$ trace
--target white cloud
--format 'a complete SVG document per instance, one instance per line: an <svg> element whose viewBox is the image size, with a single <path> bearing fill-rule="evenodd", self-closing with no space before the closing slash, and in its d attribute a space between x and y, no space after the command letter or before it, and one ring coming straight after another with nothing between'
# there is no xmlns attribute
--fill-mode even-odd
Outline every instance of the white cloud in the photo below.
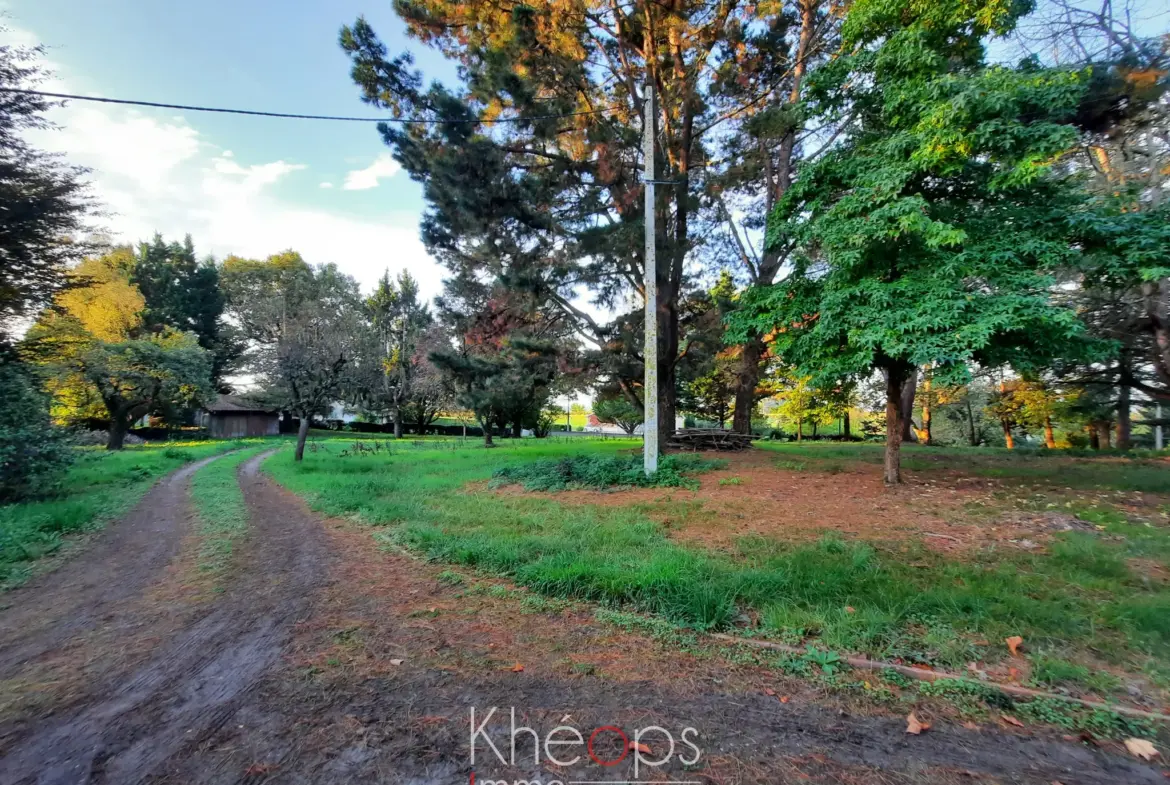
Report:
<svg viewBox="0 0 1170 785"><path fill-rule="evenodd" d="M346 190L363 190L378 187L380 179L393 177L402 167L388 154L384 154L378 156L371 165L363 169L348 172L344 183L342 187Z"/></svg>
<svg viewBox="0 0 1170 785"><path fill-rule="evenodd" d="M135 243L159 232L172 239L191 233L198 251L221 257L231 254L261 258L288 248L297 249L310 263L335 263L370 290L384 270L409 269L419 281L425 297L440 292L442 269L430 258L418 237L417 215L403 214L383 221L361 219L279 197L279 189L290 177L307 168L304 164L284 161L248 161L192 128L183 117L158 117L149 112L75 102L49 115L60 128L33 132L29 138L39 147L63 153L71 163L90 167L94 195L106 212L99 222L115 242ZM389 156L348 177L376 185L378 179L391 176L399 167ZM44 88L60 92L77 92L57 77ZM0 35L0 42L31 39L27 34Z"/></svg>
<svg viewBox="0 0 1170 785"><path fill-rule="evenodd" d="M333 183L327 181L319 183L319 188L324 189L330 189L334 188Z"/></svg>

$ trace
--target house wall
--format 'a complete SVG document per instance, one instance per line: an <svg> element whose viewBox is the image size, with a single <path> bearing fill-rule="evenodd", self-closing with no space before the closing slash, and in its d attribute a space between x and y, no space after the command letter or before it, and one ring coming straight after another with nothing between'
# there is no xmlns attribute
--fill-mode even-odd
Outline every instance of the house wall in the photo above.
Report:
<svg viewBox="0 0 1170 785"><path fill-rule="evenodd" d="M240 413L211 413L210 418L209 431L212 438L236 438L275 435L279 434L279 418L276 414L238 412Z"/></svg>

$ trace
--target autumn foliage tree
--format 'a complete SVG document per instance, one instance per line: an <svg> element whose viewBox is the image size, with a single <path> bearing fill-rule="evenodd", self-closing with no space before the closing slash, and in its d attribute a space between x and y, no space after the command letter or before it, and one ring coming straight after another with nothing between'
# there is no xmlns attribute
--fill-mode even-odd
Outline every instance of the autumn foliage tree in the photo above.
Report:
<svg viewBox="0 0 1170 785"><path fill-rule="evenodd" d="M800 125L790 122L806 64L825 52L821 32L835 25L828 2L750 3L739 0L690 0L669 3L641 0L627 3L545 0L516 5L455 0L405 0L394 5L409 34L458 63L462 79L457 88L436 84L426 90L408 55L391 55L364 18L341 30L341 41L363 100L398 117L429 122L378 128L407 173L422 183L429 208L422 227L423 240L456 277L476 268L561 310L590 341L606 345L614 333L573 302L585 290L599 306L614 308L642 294L644 231L642 131L647 82L657 95L655 165L659 180L654 208L656 221L659 419L664 442L674 426L680 368L687 358L683 306L695 270L689 262L727 211L708 182L718 161L734 159L742 175L766 159L788 169ZM717 149L748 116L756 117L754 150L721 157ZM765 184L735 175L723 187L763 189ZM776 174L766 187L773 199L787 176Z"/></svg>

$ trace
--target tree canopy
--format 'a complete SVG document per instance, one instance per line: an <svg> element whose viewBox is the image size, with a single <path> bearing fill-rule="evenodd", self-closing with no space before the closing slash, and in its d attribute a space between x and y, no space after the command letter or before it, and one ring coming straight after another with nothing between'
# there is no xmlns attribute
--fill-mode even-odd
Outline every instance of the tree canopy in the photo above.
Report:
<svg viewBox="0 0 1170 785"><path fill-rule="evenodd" d="M860 0L851 7L842 30L844 53L818 73L809 111L835 114L847 108L857 123L842 142L806 167L769 217L768 244L793 243L797 249L792 273L781 285L749 289L732 321L740 336L752 330L771 333L782 357L819 382L882 370L887 379L887 482L900 482L898 454L902 431L901 391L906 378L928 362L940 380L963 380L971 364L1037 367L1068 351L1082 332L1074 311L1053 302L1054 272L1073 261L1066 211L1079 197L1051 168L1077 139L1071 120L1085 88L1083 76L1073 71L985 66L983 37L1008 32L1022 9L997 3L927 2L896 3Z"/></svg>

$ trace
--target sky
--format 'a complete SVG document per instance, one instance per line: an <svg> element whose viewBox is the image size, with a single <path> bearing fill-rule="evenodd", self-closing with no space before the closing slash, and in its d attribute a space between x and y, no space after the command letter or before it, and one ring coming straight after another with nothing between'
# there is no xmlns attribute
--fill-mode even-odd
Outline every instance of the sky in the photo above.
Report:
<svg viewBox="0 0 1170 785"><path fill-rule="evenodd" d="M95 197L107 212L97 222L117 242L138 242L160 232L169 240L191 234L200 255L263 257L292 247L312 263L334 262L369 290L384 271L410 270L428 298L440 292L442 269L428 256L417 234L424 206L420 186L400 170L373 124L263 118L117 106L75 101L48 114L58 129L36 133L32 140L38 147L63 153L71 163L89 167ZM76 94L161 102L298 113L376 116L376 110L361 103L349 75L349 61L337 44L339 28L363 13L393 53L410 49L427 79L453 80L455 66L408 39L388 0L359 3L346 0L202 0L195 2L137 0L0 0L5 17L0 42L45 45L45 65L54 73L39 89Z"/></svg>

